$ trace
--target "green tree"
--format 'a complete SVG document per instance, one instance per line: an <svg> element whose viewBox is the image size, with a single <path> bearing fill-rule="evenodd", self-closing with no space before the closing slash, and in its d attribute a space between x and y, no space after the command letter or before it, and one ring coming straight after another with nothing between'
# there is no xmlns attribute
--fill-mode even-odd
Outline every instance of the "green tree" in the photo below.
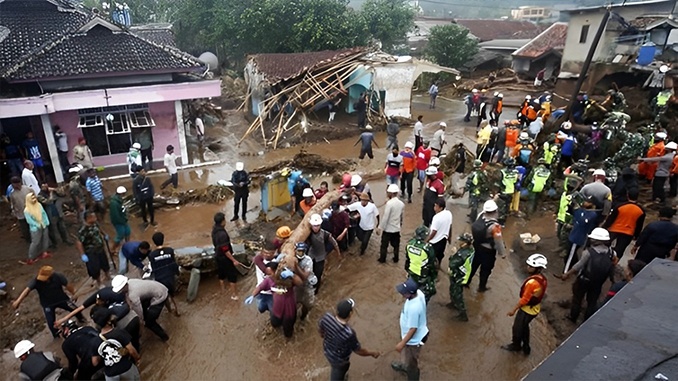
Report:
<svg viewBox="0 0 678 381"><path fill-rule="evenodd" d="M425 50L425 57L440 65L450 67L459 67L466 63L478 50L478 44L477 40L470 38L468 30L455 24L447 24L449 25L435 26L431 28L427 46Z"/></svg>
<svg viewBox="0 0 678 381"><path fill-rule="evenodd" d="M329 50L366 45L369 37L364 20L353 10L347 7L348 0L192 0L185 3L178 13L178 19L174 25L179 47L195 54L205 50L212 50L221 58L237 64L248 54L263 53L282 53Z"/></svg>
<svg viewBox="0 0 678 381"><path fill-rule="evenodd" d="M406 42L407 33L413 30L414 26L415 10L406 0L368 0L362 5L360 13L366 23L369 35L373 38L381 42L383 51L393 52L395 47Z"/></svg>

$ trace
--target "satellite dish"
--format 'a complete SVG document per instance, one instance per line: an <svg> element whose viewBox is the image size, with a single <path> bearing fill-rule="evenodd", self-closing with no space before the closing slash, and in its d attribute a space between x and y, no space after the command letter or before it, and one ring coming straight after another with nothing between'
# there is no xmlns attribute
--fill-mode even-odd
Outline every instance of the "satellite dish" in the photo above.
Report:
<svg viewBox="0 0 678 381"><path fill-rule="evenodd" d="M208 65L210 71L215 71L218 66L218 59L216 55L210 52L203 52L197 59L206 65Z"/></svg>

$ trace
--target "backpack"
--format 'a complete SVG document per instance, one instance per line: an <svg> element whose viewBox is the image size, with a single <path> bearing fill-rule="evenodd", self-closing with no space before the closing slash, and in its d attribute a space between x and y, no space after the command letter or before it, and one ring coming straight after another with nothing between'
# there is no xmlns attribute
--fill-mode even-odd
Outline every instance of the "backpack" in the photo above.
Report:
<svg viewBox="0 0 678 381"><path fill-rule="evenodd" d="M471 226L472 235L475 244L479 245L489 243L494 250L494 241L488 233L488 229L497 221L493 220L486 220L482 217L475 220Z"/></svg>
<svg viewBox="0 0 678 381"><path fill-rule="evenodd" d="M603 253L600 253L589 247L589 252L590 256L586 266L582 271L581 276L594 284L598 284L602 285L608 277L613 265L612 257L614 253L612 249L608 248L607 252Z"/></svg>

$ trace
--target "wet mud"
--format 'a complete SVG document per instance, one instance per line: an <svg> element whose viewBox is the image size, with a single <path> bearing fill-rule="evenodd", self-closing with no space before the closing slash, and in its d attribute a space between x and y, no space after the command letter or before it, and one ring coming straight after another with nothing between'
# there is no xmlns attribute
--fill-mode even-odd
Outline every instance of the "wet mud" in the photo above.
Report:
<svg viewBox="0 0 678 381"><path fill-rule="evenodd" d="M143 330L141 375L143 379L162 380L244 379L321 380L328 378L330 368L322 353L322 340L317 332L317 320L326 312L332 311L339 300L350 297L358 304L351 322L363 347L383 353L378 359L353 356L349 373L351 380L405 380L404 376L391 371L390 362L399 358L394 349L400 338L399 317L403 299L395 290L395 285L406 278L403 254L400 263L393 264L390 253L386 264L378 264L379 237L375 234L364 257L356 254L357 245L342 259L330 257L315 305L306 322L297 322L294 337L287 341L279 330L270 329L267 314L259 314L255 306L245 306L242 302L255 286L255 275L251 273L238 282L240 301L233 301L220 290L216 275L207 275L202 280L197 300L191 304L185 303L185 290L177 295L181 317L174 317L165 311L159 321L169 333L171 339L165 344L147 330ZM449 302L447 276L441 272L436 294L428 305L428 323L432 334L421 353L422 379L465 379L517 380L525 375L555 348L557 341L544 313L532 322L532 353L529 357L501 350L500 346L510 341L513 319L505 315L518 299L518 292L522 279L517 264L521 261L515 252L506 259L498 259L488 285L492 290L478 294L476 278L465 294L470 321L466 323L454 321L455 312L444 306ZM142 231L138 217L131 221L134 240L149 240L155 229L166 234L167 245L176 247L209 245L213 213L223 210L229 219L232 215L232 199L221 205L196 204L156 212L158 227ZM441 119L448 123L448 140L451 145L463 140L471 149L476 128L461 123L464 107L460 102L438 101L438 109L429 111L426 97L416 97L413 104L413 115L424 114L426 123L425 134L431 137ZM234 161L245 161L250 168L292 157L301 147L294 147L245 158L235 150L216 152L225 165L182 174L181 187L212 183L221 178L229 179ZM4 253L0 270L6 279L12 278L12 298L16 296L39 267L18 266L16 260L25 257L26 245L19 241L17 231L2 230L0 237L4 242L17 242L16 246ZM328 144L324 142L304 145L304 149L331 159L356 158L360 147L353 147L356 137L347 137ZM31 319L19 319L3 326L0 336L15 329L20 335L12 335L12 340L30 332L21 328L33 324L34 331L44 321L37 306L37 295L31 295L20 309L21 316L32 315ZM62 271L65 267L78 285L86 274L74 248L63 245L47 263ZM299 220L282 220L272 224L226 225L234 241L272 234L276 227L288 223L292 226ZM413 204L406 204L401 249L421 220L422 194L414 194ZM454 215L453 236L470 231L465 199L449 199L448 206ZM357 172L368 173L383 169L386 150L375 149L375 159L358 161ZM34 339L39 348L60 353L60 341L52 339L44 328ZM19 364L6 349L0 361L0 371L15 375ZM370 181L377 206L383 210L385 184L383 180ZM259 212L258 194L251 194L248 220L254 221ZM523 227L510 225L505 234L511 245ZM412 137L412 128L404 128L399 137L401 145ZM9 304L2 302L2 316L8 316ZM378 144L385 143L385 134L377 133ZM544 232L534 231L546 238L550 234L545 226ZM311 181L314 185L321 180L312 176ZM113 232L107 221L103 227Z"/></svg>

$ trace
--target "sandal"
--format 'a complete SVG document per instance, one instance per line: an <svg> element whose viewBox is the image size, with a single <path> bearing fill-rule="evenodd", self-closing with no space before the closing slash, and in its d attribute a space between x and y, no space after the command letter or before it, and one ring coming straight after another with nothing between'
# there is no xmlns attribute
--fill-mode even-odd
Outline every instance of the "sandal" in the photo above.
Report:
<svg viewBox="0 0 678 381"><path fill-rule="evenodd" d="M43 252L39 257L41 259L45 259L53 257L51 253L46 251L47 252Z"/></svg>

